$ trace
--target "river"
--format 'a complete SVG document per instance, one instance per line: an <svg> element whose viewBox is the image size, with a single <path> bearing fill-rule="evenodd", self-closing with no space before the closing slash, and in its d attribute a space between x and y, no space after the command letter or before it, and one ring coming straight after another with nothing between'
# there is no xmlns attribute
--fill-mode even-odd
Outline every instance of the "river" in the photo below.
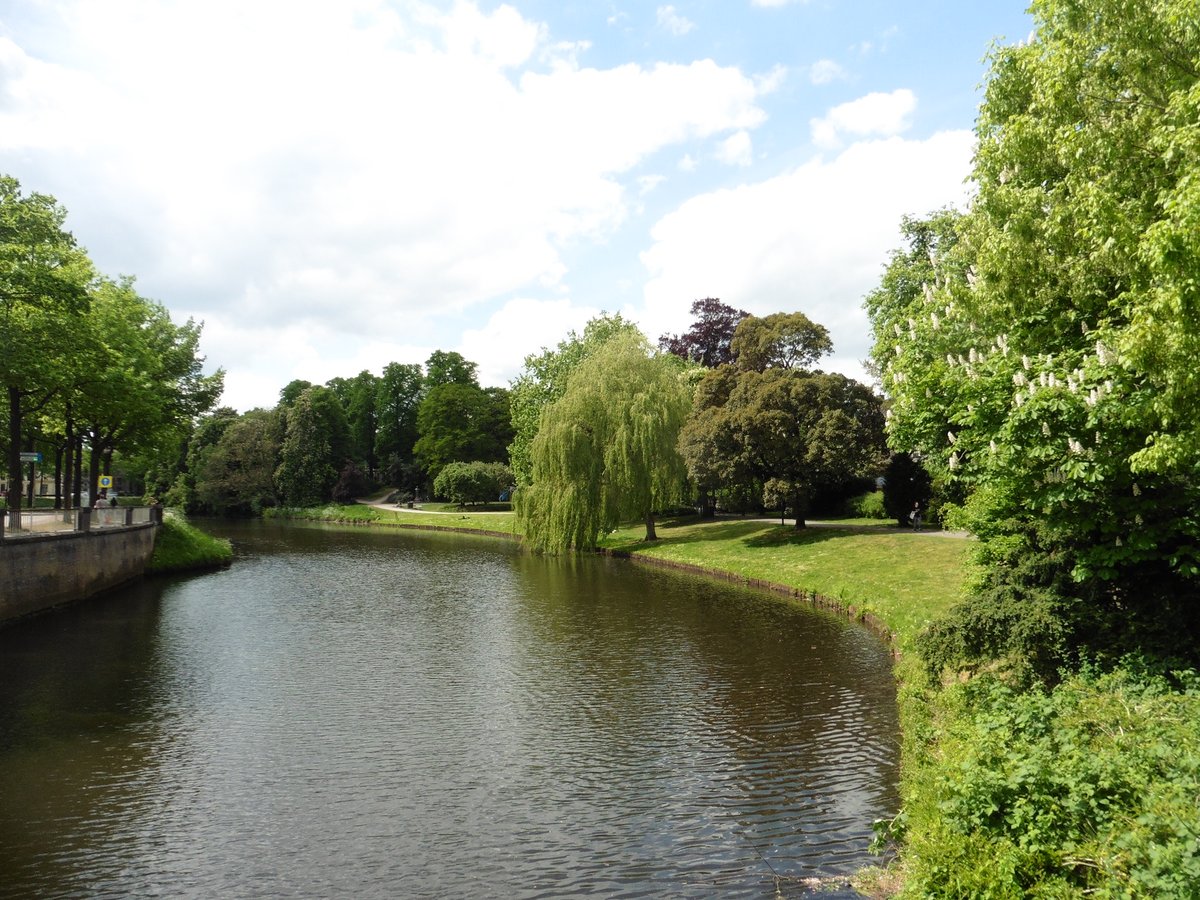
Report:
<svg viewBox="0 0 1200 900"><path fill-rule="evenodd" d="M805 878L848 874L869 861L870 821L897 810L898 728L889 652L876 635L837 616L738 587L599 557L541 558L501 540L455 535L253 522L211 526L235 540L236 562L225 572L151 581L0 628L0 895L54 897L185 896L208 897L765 897L805 895Z"/></svg>

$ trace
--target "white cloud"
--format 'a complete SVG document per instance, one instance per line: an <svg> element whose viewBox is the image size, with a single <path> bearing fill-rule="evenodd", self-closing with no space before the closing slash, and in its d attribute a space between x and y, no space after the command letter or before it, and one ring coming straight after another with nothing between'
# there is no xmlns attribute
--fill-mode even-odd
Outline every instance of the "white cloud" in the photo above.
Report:
<svg viewBox="0 0 1200 900"><path fill-rule="evenodd" d="M904 214L922 215L948 203L964 203L974 137L969 131L942 132L922 142L895 138L857 143L830 161L817 159L772 179L694 197L656 223L652 232L653 244L641 257L651 276L644 290L644 306L634 314L649 336L682 331L690 321L688 310L693 299L712 296L756 314L800 310L830 329L836 353L826 367L862 379L860 363L869 350L869 328L861 305L864 295L877 284L890 251L899 246L899 221Z"/></svg>
<svg viewBox="0 0 1200 900"><path fill-rule="evenodd" d="M698 166L698 161L689 154L685 154L678 162L677 167L680 171L687 172L692 172L696 170Z"/></svg>
<svg viewBox="0 0 1200 900"><path fill-rule="evenodd" d="M835 61L827 59L821 59L814 63L809 70L810 82L815 85L824 85L846 78L847 73L843 67Z"/></svg>
<svg viewBox="0 0 1200 900"><path fill-rule="evenodd" d="M658 26L677 36L684 36L695 28L695 24L677 12L674 6L658 6L656 13Z"/></svg>
<svg viewBox="0 0 1200 900"><path fill-rule="evenodd" d="M639 187L639 194L644 196L654 190L660 184L667 179L662 174L652 174L650 175L640 176L637 180Z"/></svg>
<svg viewBox="0 0 1200 900"><path fill-rule="evenodd" d="M526 356L557 345L571 330L582 331L588 320L599 314L598 309L574 306L568 299L547 301L525 298L511 300L489 318L483 328L466 330L457 351L467 358L478 363L480 384L506 386L519 372Z"/></svg>
<svg viewBox="0 0 1200 900"><path fill-rule="evenodd" d="M907 89L900 89L887 93L876 92L832 108L823 118L810 120L813 141L817 146L831 148L839 146L845 136L894 135L901 133L910 127L912 113L916 110L917 101L914 93Z"/></svg>
<svg viewBox="0 0 1200 900"><path fill-rule="evenodd" d="M728 137L719 144L716 155L719 160L727 164L745 167L750 166L753 161L752 142L750 134L746 130L741 130Z"/></svg>
<svg viewBox="0 0 1200 900"><path fill-rule="evenodd" d="M504 4L489 12L463 1L443 12L418 2L279 0L148 3L143 0L48 0L56 36L42 47L0 36L0 171L16 171L27 189L51 192L71 211L69 224L104 272L136 272L143 292L211 323L204 347L214 364L229 364L215 335L234 331L323 333L325 346L390 336L400 345L431 346L440 322L487 300L561 283L567 246L610 237L640 201L622 178L662 149L750 131L767 118L758 101L771 84L714 62L579 68L586 42L553 43L545 27ZM255 350L287 366L291 349L305 345L292 336L288 345L262 339Z"/></svg>

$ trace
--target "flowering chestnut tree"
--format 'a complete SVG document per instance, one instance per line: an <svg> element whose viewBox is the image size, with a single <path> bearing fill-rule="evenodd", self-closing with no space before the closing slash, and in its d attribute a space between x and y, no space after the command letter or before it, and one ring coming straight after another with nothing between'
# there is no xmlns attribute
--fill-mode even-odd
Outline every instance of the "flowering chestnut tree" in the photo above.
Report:
<svg viewBox="0 0 1200 900"><path fill-rule="evenodd" d="M892 404L888 432L895 450L914 450L971 490L964 519L984 540L989 560L1010 565L1015 552L1041 553L1055 562L1039 576L1046 585L1069 572L1069 600L1132 619L1150 608L1159 619L1200 629L1200 610L1192 609L1200 580L1200 281L1200 24L1187 0L1042 0L1031 5L1038 29L1031 42L994 51L978 123L974 173L979 190L967 213L942 212L904 225L907 247L895 253L879 288L866 299L876 339L872 357Z"/></svg>

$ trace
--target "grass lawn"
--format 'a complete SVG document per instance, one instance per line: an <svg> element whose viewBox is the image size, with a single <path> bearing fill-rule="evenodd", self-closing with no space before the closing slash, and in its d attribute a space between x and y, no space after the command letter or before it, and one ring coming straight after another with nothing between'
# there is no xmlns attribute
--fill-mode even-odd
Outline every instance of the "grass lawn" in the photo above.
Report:
<svg viewBox="0 0 1200 900"><path fill-rule="evenodd" d="M438 504L422 505L422 512L405 508L381 508L363 504L331 505L323 507L296 509L287 508L265 511L265 517L280 519L298 519L353 524L373 524L397 527L441 528L450 529L515 534L515 514L508 512L460 511L452 504Z"/></svg>
<svg viewBox="0 0 1200 900"><path fill-rule="evenodd" d="M900 649L910 648L914 636L961 598L970 570L970 541L933 532L916 533L865 520L852 520L802 529L756 520L702 520L688 518L661 522L657 526L658 541L648 545L640 542L645 530L640 526L617 530L601 542L607 549L689 565L710 571L731 573L746 580L760 580L812 593L874 615L895 633Z"/></svg>

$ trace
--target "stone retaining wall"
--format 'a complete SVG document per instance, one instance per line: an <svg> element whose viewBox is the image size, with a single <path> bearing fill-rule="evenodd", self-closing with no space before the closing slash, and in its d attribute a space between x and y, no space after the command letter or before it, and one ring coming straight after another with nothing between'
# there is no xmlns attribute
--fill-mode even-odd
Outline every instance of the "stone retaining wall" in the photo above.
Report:
<svg viewBox="0 0 1200 900"><path fill-rule="evenodd" d="M67 602L84 599L141 576L153 550L157 526L151 523L81 532L25 537L0 543L0 622L46 609Z"/></svg>

